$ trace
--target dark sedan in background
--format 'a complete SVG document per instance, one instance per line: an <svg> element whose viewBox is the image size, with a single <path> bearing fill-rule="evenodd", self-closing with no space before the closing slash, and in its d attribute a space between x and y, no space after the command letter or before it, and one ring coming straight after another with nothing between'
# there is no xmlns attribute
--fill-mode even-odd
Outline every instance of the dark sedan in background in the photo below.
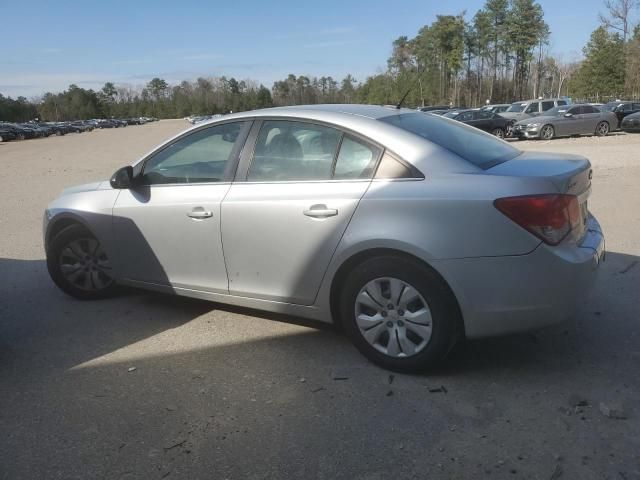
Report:
<svg viewBox="0 0 640 480"><path fill-rule="evenodd" d="M621 128L624 132L629 133L640 133L640 112L625 116L621 123Z"/></svg>
<svg viewBox="0 0 640 480"><path fill-rule="evenodd" d="M510 121L492 112L484 110L459 110L445 113L444 116L461 122L479 129L490 133L499 138L505 138L510 128Z"/></svg>
<svg viewBox="0 0 640 480"><path fill-rule="evenodd" d="M623 119L629 115L635 114L640 112L640 101L614 101L606 104L601 107L599 107L601 110L613 112L616 116L618 120L618 124L615 128L621 127Z"/></svg>

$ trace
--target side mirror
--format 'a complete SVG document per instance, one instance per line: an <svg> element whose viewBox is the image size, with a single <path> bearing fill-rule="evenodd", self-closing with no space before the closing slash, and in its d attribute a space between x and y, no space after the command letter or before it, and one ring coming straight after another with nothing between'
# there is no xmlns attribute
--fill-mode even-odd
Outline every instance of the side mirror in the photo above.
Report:
<svg viewBox="0 0 640 480"><path fill-rule="evenodd" d="M569 113L567 113L563 116L567 118L572 118L573 116L573 114Z"/></svg>
<svg viewBox="0 0 640 480"><path fill-rule="evenodd" d="M134 182L133 167L131 166L126 166L117 170L110 179L110 183L113 189L128 189L132 187Z"/></svg>

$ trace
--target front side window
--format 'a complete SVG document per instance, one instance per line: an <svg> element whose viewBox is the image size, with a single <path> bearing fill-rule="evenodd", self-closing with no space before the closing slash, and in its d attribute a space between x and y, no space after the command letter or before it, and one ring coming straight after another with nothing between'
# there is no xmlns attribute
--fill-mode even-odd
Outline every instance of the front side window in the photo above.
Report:
<svg viewBox="0 0 640 480"><path fill-rule="evenodd" d="M581 113L581 111L580 107L573 107L567 111L567 113L573 115L577 115Z"/></svg>
<svg viewBox="0 0 640 480"><path fill-rule="evenodd" d="M296 181L327 180L331 178L333 162L343 133L333 128L301 122L283 121L265 121L260 130L255 147L253 159L247 175L247 181Z"/></svg>
<svg viewBox="0 0 640 480"><path fill-rule="evenodd" d="M543 101L542 104L542 111L546 111L552 108L554 108L554 101Z"/></svg>
<svg viewBox="0 0 640 480"><path fill-rule="evenodd" d="M538 102L533 102L535 103L530 104L525 111L525 113L529 114L532 113L537 113L539 110L539 106Z"/></svg>
<svg viewBox="0 0 640 480"><path fill-rule="evenodd" d="M246 122L235 122L210 127L195 132L172 143L148 159L144 166L143 175L143 182L148 185L159 184L191 183L200 183L219 182L224 180L226 169L230 161L241 132Z"/></svg>

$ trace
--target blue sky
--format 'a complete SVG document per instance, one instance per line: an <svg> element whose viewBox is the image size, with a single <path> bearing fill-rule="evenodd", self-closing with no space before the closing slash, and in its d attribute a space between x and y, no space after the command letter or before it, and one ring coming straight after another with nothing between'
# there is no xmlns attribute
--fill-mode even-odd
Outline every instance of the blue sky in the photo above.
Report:
<svg viewBox="0 0 640 480"><path fill-rule="evenodd" d="M471 18L485 0L449 0L445 2L428 0L386 1L371 0L277 1L162 1L38 1L19 2L0 0L0 6L6 1L2 14L3 47L0 51L0 93L12 96L22 95L30 97L49 91L61 91L73 82L84 88L99 88L107 81L140 86L154 76L159 76L172 83L201 76L230 76L255 79L270 87L274 81L290 73L314 76L330 75L338 79L351 72L359 81L385 68L393 40L401 35L414 36L421 26L434 20L436 14L457 14L465 10ZM602 8L602 0L539 0L545 11L545 18L552 31L552 50L569 58L580 56L582 47L597 24L598 11Z"/></svg>

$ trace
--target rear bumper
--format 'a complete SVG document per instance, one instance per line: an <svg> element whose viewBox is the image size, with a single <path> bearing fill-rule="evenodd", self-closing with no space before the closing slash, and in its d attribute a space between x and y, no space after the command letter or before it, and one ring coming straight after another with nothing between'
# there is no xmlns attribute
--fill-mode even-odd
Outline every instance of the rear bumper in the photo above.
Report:
<svg viewBox="0 0 640 480"><path fill-rule="evenodd" d="M589 218L587 232L579 245L552 247L542 244L527 255L503 257L487 257L437 261L433 266L441 272L456 294L463 314L466 337L474 338L500 335L533 329L567 320L574 312L577 306L588 297L590 288L601 263L604 259L605 243L603 234L594 216Z"/></svg>

